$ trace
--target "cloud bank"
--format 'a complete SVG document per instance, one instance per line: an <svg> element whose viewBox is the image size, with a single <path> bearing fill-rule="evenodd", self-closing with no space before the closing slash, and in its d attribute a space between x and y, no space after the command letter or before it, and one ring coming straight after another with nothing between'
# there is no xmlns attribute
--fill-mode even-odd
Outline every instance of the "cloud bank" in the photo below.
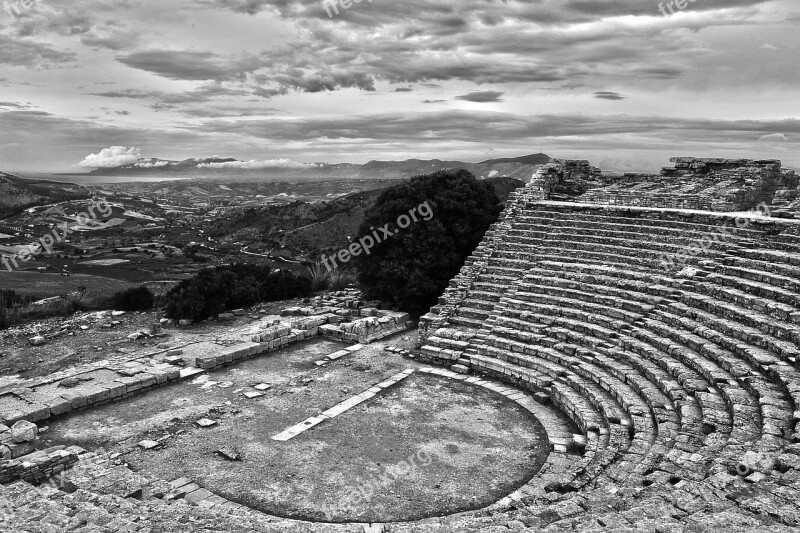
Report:
<svg viewBox="0 0 800 533"><path fill-rule="evenodd" d="M123 146L112 146L102 150L96 154L91 154L77 165L81 167L94 168L115 168L136 163L141 157L141 149L132 147L130 149Z"/></svg>

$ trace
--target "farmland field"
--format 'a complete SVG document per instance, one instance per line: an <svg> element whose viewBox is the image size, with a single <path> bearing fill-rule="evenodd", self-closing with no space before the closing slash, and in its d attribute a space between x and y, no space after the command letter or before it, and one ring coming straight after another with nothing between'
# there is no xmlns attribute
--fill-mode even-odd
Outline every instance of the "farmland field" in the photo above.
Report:
<svg viewBox="0 0 800 533"><path fill-rule="evenodd" d="M67 293L76 291L83 287L95 292L116 292L132 286L130 282L103 277L80 274L74 274L68 277L53 273L25 272L14 272L0 271L0 289L10 289L15 290L17 294L42 298L61 295Z"/></svg>

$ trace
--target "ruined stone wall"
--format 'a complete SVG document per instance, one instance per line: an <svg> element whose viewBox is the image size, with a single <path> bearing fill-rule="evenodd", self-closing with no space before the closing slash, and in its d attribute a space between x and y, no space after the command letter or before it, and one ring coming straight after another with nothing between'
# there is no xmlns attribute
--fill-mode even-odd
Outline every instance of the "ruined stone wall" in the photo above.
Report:
<svg viewBox="0 0 800 533"><path fill-rule="evenodd" d="M554 159L548 164L541 167L533 179L541 182L544 200L569 200L581 196L594 186L603 181L603 176L600 169L593 166L586 160L570 160Z"/></svg>
<svg viewBox="0 0 800 533"><path fill-rule="evenodd" d="M19 479L34 484L38 484L53 477L72 466L79 461L78 453L70 449L50 449L24 456L24 458L0 461L0 484L6 484Z"/></svg>
<svg viewBox="0 0 800 533"><path fill-rule="evenodd" d="M744 210L749 209L762 202L771 203L776 191L784 187L788 175L783 173L781 161L777 160L718 159L680 157L669 160L676 165L662 170L662 176L691 177L698 178L707 177L722 182L731 181L739 187L723 195L722 200L730 205L730 210Z"/></svg>
<svg viewBox="0 0 800 533"><path fill-rule="evenodd" d="M659 208L689 209L727 212L746 211L763 202L770 204L778 197L781 216L785 217L786 209L794 209L792 203L797 197L797 176L793 170L782 169L781 160L722 159L710 158L678 157L670 160L675 166L663 168L659 175L639 174L627 174L622 177L603 177L595 180L590 190L575 201L608 205L624 205Z"/></svg>
<svg viewBox="0 0 800 533"><path fill-rule="evenodd" d="M644 196L640 194L614 190L590 191L578 201L613 206L630 206L675 209L686 209L728 212L737 210L729 203L695 195L661 194L651 194Z"/></svg>

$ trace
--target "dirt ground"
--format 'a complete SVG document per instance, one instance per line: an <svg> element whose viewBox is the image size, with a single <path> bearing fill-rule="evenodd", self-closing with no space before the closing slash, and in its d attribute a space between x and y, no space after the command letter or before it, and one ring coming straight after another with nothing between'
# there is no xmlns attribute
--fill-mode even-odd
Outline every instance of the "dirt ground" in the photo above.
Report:
<svg viewBox="0 0 800 533"><path fill-rule="evenodd" d="M128 313L115 317L110 316L101 320L86 320L88 330L72 329L47 342L44 346L32 347L28 340L36 332L58 332L63 324L72 319L56 318L42 320L0 332L0 390L13 386L21 380L43 377L61 370L106 359L114 355L144 351L163 343L180 344L184 339L199 341L228 333L232 325L242 325L251 321L250 316L240 317L233 324L207 321L188 328L169 327L164 330L168 336L132 341L128 340L127 336L139 330L149 331L152 324L159 321L162 316L159 312ZM301 304L301 299L261 304L247 311L249 315L262 311L268 315L279 314L281 309ZM103 323L109 324L119 322L110 328L102 328Z"/></svg>
<svg viewBox="0 0 800 533"><path fill-rule="evenodd" d="M324 521L405 521L483 507L507 495L533 477L547 457L547 439L541 424L505 397L471 385L418 373L367 402L284 443L271 440L274 435L365 390L397 372L421 365L382 350L388 344L412 348L412 334L401 334L319 368L313 363L343 345L318 339L286 349L127 400L53 421L42 445L71 444L122 451L131 467L155 478L170 480L185 476L224 497L274 515ZM262 383L272 385L261 398L247 399L243 393ZM161 447L147 451L136 446L140 440L165 438ZM240 454L241 461L228 461L215 452L222 448ZM194 421L205 417L217 421L217 426L202 429ZM386 470L404 462L415 465L409 470Z"/></svg>
<svg viewBox="0 0 800 533"><path fill-rule="evenodd" d="M66 277L58 273L18 272L8 272L0 269L0 289L10 289L15 291L18 295L44 298L77 291L84 287L90 288L94 291L100 291L112 293L132 287L131 283L122 280L81 273Z"/></svg>

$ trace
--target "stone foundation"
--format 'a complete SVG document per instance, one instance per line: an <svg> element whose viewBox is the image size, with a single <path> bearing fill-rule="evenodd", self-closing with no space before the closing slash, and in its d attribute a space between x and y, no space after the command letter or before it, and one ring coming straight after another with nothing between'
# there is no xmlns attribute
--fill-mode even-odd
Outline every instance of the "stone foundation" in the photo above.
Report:
<svg viewBox="0 0 800 533"><path fill-rule="evenodd" d="M79 461L79 456L82 450L69 448L71 449L49 449L27 455L22 459L17 459L6 461L0 461L0 484L6 484L16 480L21 480L33 484L38 484L51 479L72 466Z"/></svg>

